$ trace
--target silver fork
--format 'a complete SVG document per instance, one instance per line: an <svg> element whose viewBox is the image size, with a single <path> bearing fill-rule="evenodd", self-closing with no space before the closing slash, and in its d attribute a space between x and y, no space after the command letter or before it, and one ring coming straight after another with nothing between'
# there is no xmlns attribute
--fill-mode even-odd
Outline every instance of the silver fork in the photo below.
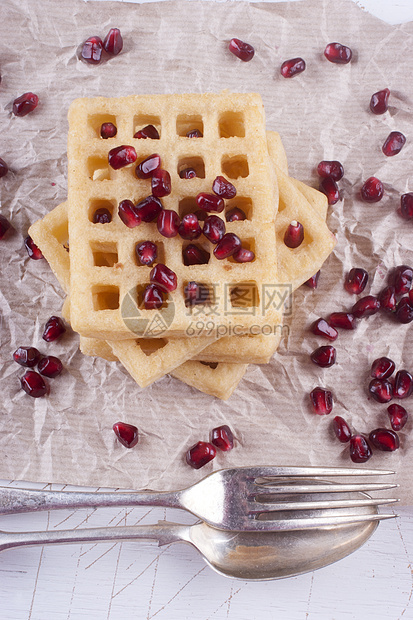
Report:
<svg viewBox="0 0 413 620"><path fill-rule="evenodd" d="M399 500L387 498L371 498L365 491L382 490L398 487L396 483L352 482L339 483L323 480L318 477L343 477L378 476L395 474L391 471L349 468L304 467L275 467L248 467L220 470L212 473L197 483L187 488L171 492L155 492L149 491L115 492L58 491L19 489L8 487L0 487L0 514L6 514L44 510L113 506L159 506L184 509L214 527L227 530L248 531L266 531L307 529L348 524L394 517L394 514L363 514L350 508L388 504ZM297 512L297 516L291 516L290 511Z"/></svg>

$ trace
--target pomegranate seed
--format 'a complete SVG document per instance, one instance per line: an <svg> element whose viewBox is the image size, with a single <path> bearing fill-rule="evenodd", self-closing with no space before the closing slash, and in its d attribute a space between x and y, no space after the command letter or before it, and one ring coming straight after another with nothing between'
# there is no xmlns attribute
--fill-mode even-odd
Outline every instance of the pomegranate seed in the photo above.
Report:
<svg viewBox="0 0 413 620"><path fill-rule="evenodd" d="M326 195L328 200L328 204L331 206L337 203L340 199L340 194L339 189L335 180L331 177L327 177L322 179L319 186L320 191Z"/></svg>
<svg viewBox="0 0 413 620"><path fill-rule="evenodd" d="M246 248L241 247L238 251L234 253L233 257L236 262L242 263L251 262L255 259L255 256L254 252Z"/></svg>
<svg viewBox="0 0 413 620"><path fill-rule="evenodd" d="M396 310L395 315L397 319L400 323L405 324L409 323L413 321L413 300L410 299L410 297L403 297L398 304Z"/></svg>
<svg viewBox="0 0 413 620"><path fill-rule="evenodd" d="M157 154L153 154L148 157L138 164L135 170L136 176L141 179L147 179L151 177L156 170L160 168L161 162L161 157Z"/></svg>
<svg viewBox="0 0 413 620"><path fill-rule="evenodd" d="M103 43L100 37L96 36L92 36L85 41L82 46L81 54L81 58L88 63L96 65L100 63L102 55L103 47Z"/></svg>
<svg viewBox="0 0 413 620"><path fill-rule="evenodd" d="M409 220L413 219L413 192L412 192L401 195L401 201L400 214L404 219Z"/></svg>
<svg viewBox="0 0 413 620"><path fill-rule="evenodd" d="M119 203L118 209L118 213L120 218L125 225L130 228L134 228L140 224L142 220L141 215L137 211L135 205L129 200L124 200Z"/></svg>
<svg viewBox="0 0 413 620"><path fill-rule="evenodd" d="M379 293L378 297L380 304L380 308L386 312L391 313L395 311L397 303L395 294L395 290L393 286L387 286Z"/></svg>
<svg viewBox="0 0 413 620"><path fill-rule="evenodd" d="M302 58L298 57L299 58L294 58L286 61L282 63L281 68L281 75L285 78L291 78L301 73L305 70L306 66L305 62Z"/></svg>
<svg viewBox="0 0 413 620"><path fill-rule="evenodd" d="M241 242L238 236L232 233L226 233L219 242L216 246L213 251L214 256L219 260L227 258L235 254L241 247Z"/></svg>
<svg viewBox="0 0 413 620"><path fill-rule="evenodd" d="M345 443L351 440L351 430L347 422L340 416L336 416L333 420L333 429L336 435L340 442Z"/></svg>
<svg viewBox="0 0 413 620"><path fill-rule="evenodd" d="M186 137L191 138L202 138L203 136L202 132L198 129L196 129L189 131L186 135Z"/></svg>
<svg viewBox="0 0 413 620"><path fill-rule="evenodd" d="M105 208L100 208L95 211L95 212L93 216L93 223L98 223L103 224L110 223L112 220L112 216L109 210Z"/></svg>
<svg viewBox="0 0 413 620"><path fill-rule="evenodd" d="M413 279L413 270L410 266L404 265L398 265L394 271L393 276L393 283L395 290L396 297L408 293L411 288Z"/></svg>
<svg viewBox="0 0 413 620"><path fill-rule="evenodd" d="M384 194L383 184L380 180L375 177L370 177L364 184L361 189L361 196L362 200L366 202L373 203L377 202L381 200Z"/></svg>
<svg viewBox="0 0 413 620"><path fill-rule="evenodd" d="M197 216L193 213L189 213L183 217L178 229L179 235L184 239L189 240L193 240L199 238L202 232Z"/></svg>
<svg viewBox="0 0 413 620"><path fill-rule="evenodd" d="M406 423L408 418L408 414L405 408L398 404L391 404L387 409L392 429L396 431L400 431L404 427Z"/></svg>
<svg viewBox="0 0 413 620"><path fill-rule="evenodd" d="M5 161L1 158L0 159L0 178L4 176L8 173L8 167Z"/></svg>
<svg viewBox="0 0 413 620"><path fill-rule="evenodd" d="M316 349L310 356L312 361L317 365L323 368L330 367L335 363L336 359L336 349L330 345L322 346Z"/></svg>
<svg viewBox="0 0 413 620"><path fill-rule="evenodd" d="M318 164L317 168L317 172L320 177L325 178L331 177L335 181L339 181L344 175L344 169L342 165L339 161L335 160L331 161L323 160Z"/></svg>
<svg viewBox="0 0 413 620"><path fill-rule="evenodd" d="M393 387L391 383L386 379L373 379L369 384L369 392L376 401L380 403L386 403L390 401L393 397Z"/></svg>
<svg viewBox="0 0 413 620"><path fill-rule="evenodd" d="M377 115L382 114L386 112L388 108L388 101L390 94L390 90L387 88L373 94L371 98L370 105L370 109L373 113Z"/></svg>
<svg viewBox="0 0 413 620"><path fill-rule="evenodd" d="M395 369L395 363L390 359L386 357L382 357L373 361L371 368L371 377L381 380L386 379L392 375Z"/></svg>
<svg viewBox="0 0 413 620"><path fill-rule="evenodd" d="M297 248L303 242L304 238L304 229L303 225L295 220L293 220L288 227L285 233L284 238L284 242L287 247L292 248Z"/></svg>
<svg viewBox="0 0 413 620"><path fill-rule="evenodd" d="M222 176L217 176L214 181L212 187L213 192L217 195L225 199L229 199L234 198L237 192L235 186L227 180Z"/></svg>
<svg viewBox="0 0 413 620"><path fill-rule="evenodd" d="M314 334L326 337L328 340L333 341L337 338L338 334L337 330L333 327L327 323L325 319L320 318L313 323L310 329Z"/></svg>
<svg viewBox="0 0 413 620"><path fill-rule="evenodd" d="M117 129L115 125L114 124L110 122L106 122L101 125L100 134L103 139L106 139L115 137L117 133Z"/></svg>
<svg viewBox="0 0 413 620"><path fill-rule="evenodd" d="M21 117L25 116L31 112L37 107L39 100L38 96L31 92L27 92L22 95L14 100L13 105L13 112L16 116Z"/></svg>
<svg viewBox="0 0 413 620"><path fill-rule="evenodd" d="M46 342L51 342L56 340L64 334L67 331L61 318L56 316L51 316L46 323L44 331L42 337Z"/></svg>
<svg viewBox="0 0 413 620"><path fill-rule="evenodd" d="M310 394L311 400L315 413L319 415L327 415L331 413L333 406L333 397L331 391L325 389L320 387L315 387Z"/></svg>
<svg viewBox="0 0 413 620"><path fill-rule="evenodd" d="M39 362L41 355L37 349L33 347L19 347L13 354L13 360L22 366L32 368Z"/></svg>
<svg viewBox="0 0 413 620"><path fill-rule="evenodd" d="M357 301L352 308L351 312L357 318L361 318L370 316L375 314L379 311L380 307L380 302L377 297L369 295L362 298Z"/></svg>
<svg viewBox="0 0 413 620"><path fill-rule="evenodd" d="M245 62L249 61L253 58L255 51L251 45L236 38L232 38L229 44L229 51L231 52L241 60Z"/></svg>
<svg viewBox="0 0 413 620"><path fill-rule="evenodd" d="M164 291L155 284L150 284L145 288L143 300L145 309L150 310L154 309L158 309L162 307L164 299Z"/></svg>
<svg viewBox="0 0 413 620"><path fill-rule="evenodd" d="M57 357L51 356L46 356L39 361L38 368L40 374L49 378L54 378L61 374L63 367L62 363Z"/></svg>
<svg viewBox="0 0 413 620"><path fill-rule="evenodd" d="M226 221L229 222L238 221L242 221L246 219L246 214L240 208L236 207L235 207L234 208L227 212L226 215Z"/></svg>
<svg viewBox="0 0 413 620"><path fill-rule="evenodd" d="M177 213L172 210L168 210L164 209L159 213L157 221L157 226L159 233L165 237L170 238L177 236L179 228L180 223L180 219Z"/></svg>
<svg viewBox="0 0 413 620"><path fill-rule="evenodd" d="M342 312L337 312L331 314L329 318L329 323L332 327L337 328L348 330L354 330L356 327L356 320L354 315L350 313Z"/></svg>
<svg viewBox="0 0 413 620"><path fill-rule="evenodd" d="M145 241L138 244L135 249L138 260L140 264L149 266L153 264L153 263L157 257L157 246L153 242L149 241Z"/></svg>
<svg viewBox="0 0 413 620"><path fill-rule="evenodd" d="M123 40L119 28L111 28L105 38L103 42L103 46L106 52L111 55L115 56L119 54L123 47Z"/></svg>
<svg viewBox="0 0 413 620"><path fill-rule="evenodd" d="M151 183L152 191L153 196L160 198L169 195L171 192L171 178L169 172L158 167L152 174L152 179Z"/></svg>
<svg viewBox="0 0 413 620"><path fill-rule="evenodd" d="M358 463L363 463L367 461L372 456L372 452L370 447L365 438L361 435L353 435L350 440L350 457L353 462Z"/></svg>
<svg viewBox="0 0 413 620"><path fill-rule="evenodd" d="M184 288L185 302L185 306L200 305L200 304L204 305L210 302L210 293L209 289L205 286L194 281L190 281Z"/></svg>
<svg viewBox="0 0 413 620"><path fill-rule="evenodd" d="M49 390L47 385L42 376L38 373L32 370L28 370L23 376L20 380L22 389L29 395L35 398L41 397L48 393Z"/></svg>
<svg viewBox="0 0 413 620"><path fill-rule="evenodd" d="M159 214L163 210L163 206L161 202L158 197L152 196L148 196L148 197L139 202L135 207L137 213L140 217L143 222L149 223L158 218Z"/></svg>
<svg viewBox="0 0 413 620"><path fill-rule="evenodd" d="M187 179L189 179L197 177L197 175L195 169L189 167L180 171L179 174L180 178Z"/></svg>
<svg viewBox="0 0 413 620"><path fill-rule="evenodd" d="M327 45L324 51L324 55L326 59L333 63L338 64L347 64L351 61L352 55L352 50L348 47L343 45L336 42L334 42Z"/></svg>
<svg viewBox="0 0 413 620"><path fill-rule="evenodd" d="M122 422L117 422L112 427L115 434L119 441L124 447L128 448L132 448L138 443L139 439L139 432L137 427L133 425Z"/></svg>
<svg viewBox="0 0 413 620"><path fill-rule="evenodd" d="M143 128L139 130L134 134L134 138L143 139L160 139L159 133L156 128L152 125L148 125Z"/></svg>
<svg viewBox="0 0 413 620"><path fill-rule="evenodd" d="M210 258L210 254L201 248L193 244L189 244L183 251L183 257L184 265L188 266L193 265L207 264Z"/></svg>
<svg viewBox="0 0 413 620"><path fill-rule="evenodd" d="M344 287L349 293L358 295L363 292L367 284L368 280L368 275L367 271L361 268L352 268L347 275L344 285Z"/></svg>
<svg viewBox="0 0 413 620"><path fill-rule="evenodd" d="M413 392L413 379L411 374L406 370L401 370L396 373L394 385L394 397L399 399L403 399L409 397Z"/></svg>
<svg viewBox="0 0 413 620"><path fill-rule="evenodd" d="M203 227L203 234L211 243L215 244L219 242L223 237L225 233L226 229L225 223L222 219L215 215L209 215L205 220Z"/></svg>
<svg viewBox="0 0 413 620"><path fill-rule="evenodd" d="M233 434L231 430L228 425L223 425L213 429L211 432L211 443L223 451L230 451L234 446L234 439Z"/></svg>
<svg viewBox="0 0 413 620"><path fill-rule="evenodd" d="M204 192L197 195L196 200L198 207L204 211L209 212L210 211L219 213L223 211L225 206L224 202L222 198L213 194L209 194Z"/></svg>
<svg viewBox="0 0 413 620"><path fill-rule="evenodd" d="M382 147L382 151L387 157L393 156L399 153L403 147L406 141L406 137L402 133L397 131L394 131L389 134Z"/></svg>
<svg viewBox="0 0 413 620"><path fill-rule="evenodd" d="M24 244L26 248L28 254L31 259L35 260L39 260L44 258L43 255L41 251L33 241L31 237L27 236L24 240Z"/></svg>
<svg viewBox="0 0 413 620"><path fill-rule="evenodd" d="M212 460L216 455L216 448L211 443L199 441L198 443L193 446L187 451L186 456L186 461L189 465L195 469L198 469L202 467Z"/></svg>
<svg viewBox="0 0 413 620"><path fill-rule="evenodd" d="M316 289L318 285L318 281L320 276L320 271L318 271L315 275L308 279L304 284L308 286L309 288Z"/></svg>
<svg viewBox="0 0 413 620"><path fill-rule="evenodd" d="M0 239L2 239L5 235L7 231L11 228L11 226L7 219L4 216L0 215Z"/></svg>
<svg viewBox="0 0 413 620"><path fill-rule="evenodd" d="M394 451L399 448L399 437L393 430L389 430L384 428L378 428L370 432L369 437L370 442L374 447L383 451Z"/></svg>
<svg viewBox="0 0 413 620"><path fill-rule="evenodd" d="M133 146L122 145L109 151L108 158L109 164L113 169L117 170L129 165L135 162L137 157L136 151Z"/></svg>
<svg viewBox="0 0 413 620"><path fill-rule="evenodd" d="M177 287L177 277L175 273L166 266L160 263L154 267L150 273L150 282L168 291L174 291Z"/></svg>

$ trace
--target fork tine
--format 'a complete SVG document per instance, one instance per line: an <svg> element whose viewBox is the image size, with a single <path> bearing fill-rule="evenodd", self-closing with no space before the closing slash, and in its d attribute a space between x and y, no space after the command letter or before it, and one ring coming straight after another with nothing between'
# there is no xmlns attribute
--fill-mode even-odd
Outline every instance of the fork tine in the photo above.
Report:
<svg viewBox="0 0 413 620"><path fill-rule="evenodd" d="M331 500L317 501L285 502L273 503L268 503L251 501L249 504L250 508L249 514L273 512L279 511L300 510L334 509L365 506L376 506L398 502L398 499L390 498L382 498L380 499L370 498L368 499Z"/></svg>
<svg viewBox="0 0 413 620"><path fill-rule="evenodd" d="M322 493L337 492L358 492L389 489L398 487L399 485L395 483L351 483L335 484L323 483L321 482L317 484L289 484L273 486L269 483L254 484L254 495L265 494L269 495L276 494Z"/></svg>
<svg viewBox="0 0 413 620"><path fill-rule="evenodd" d="M355 468L335 467L315 467L311 466L305 467L299 467L293 466L289 467L267 466L261 467L248 467L244 468L244 474L249 477L258 478L285 477L300 476L304 477L325 476L358 476L389 475L396 473L391 470L382 470Z"/></svg>
<svg viewBox="0 0 413 620"><path fill-rule="evenodd" d="M372 522L395 518L397 514L378 514L364 515L351 514L343 516L341 515L333 516L302 518L284 519L266 520L250 519L245 524L244 531L253 531L270 532L313 529L322 528L329 528L365 522Z"/></svg>

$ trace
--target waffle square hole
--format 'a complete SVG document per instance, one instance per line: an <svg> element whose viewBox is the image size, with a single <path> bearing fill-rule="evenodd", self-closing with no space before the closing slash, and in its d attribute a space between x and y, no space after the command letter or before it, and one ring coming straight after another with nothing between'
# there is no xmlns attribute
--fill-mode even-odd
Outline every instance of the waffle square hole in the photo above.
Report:
<svg viewBox="0 0 413 620"><path fill-rule="evenodd" d="M245 129L244 116L242 112L227 111L220 116L219 123L219 134L221 138L240 137L245 137Z"/></svg>
<svg viewBox="0 0 413 620"><path fill-rule="evenodd" d="M101 267L112 267L118 263L118 257L117 244L113 242L92 242L90 245L93 257L93 262L94 266Z"/></svg>
<svg viewBox="0 0 413 620"><path fill-rule="evenodd" d="M111 170L110 170L107 157L106 158L94 156L88 158L87 162L87 166L88 176L91 180L96 181L111 180Z"/></svg>
<svg viewBox="0 0 413 620"><path fill-rule="evenodd" d="M205 240L201 242L199 237L199 239L192 241L185 241L182 248L182 261L185 266L200 265L205 265L209 263L211 256L211 250L210 252L211 244ZM193 259L198 262L193 262L193 260L188 261L187 256L189 256ZM192 246L188 249L188 246Z"/></svg>
<svg viewBox="0 0 413 620"><path fill-rule="evenodd" d="M179 159L177 170L179 176L183 170L191 169L195 170L196 176L200 178L205 178L205 165L202 157L184 157Z"/></svg>
<svg viewBox="0 0 413 620"><path fill-rule="evenodd" d="M168 342L166 339L158 338L148 338L146 339L138 339L136 342L137 345L146 356L150 356L157 351L165 347Z"/></svg>
<svg viewBox="0 0 413 620"><path fill-rule="evenodd" d="M146 310L144 302L144 294L149 282L136 285L136 297L138 308L140 312L146 312L159 313L155 316L155 320L154 324L150 324L145 331L146 334L152 334L154 336L166 330L168 326L164 322L160 310L167 311L171 300L170 293L164 292L162 306L158 309ZM173 304L170 309L173 311Z"/></svg>
<svg viewBox="0 0 413 620"><path fill-rule="evenodd" d="M196 197L187 197L180 200L178 208L178 213L181 219L186 215L190 213L195 213L200 210L196 201Z"/></svg>
<svg viewBox="0 0 413 620"><path fill-rule="evenodd" d="M188 133L194 130L198 130L203 136L204 132L204 127L203 123L202 116L198 115L192 115L182 114L177 117L176 124L176 132L178 136L186 137ZM191 139L197 139L196 137Z"/></svg>
<svg viewBox="0 0 413 620"><path fill-rule="evenodd" d="M148 268L152 269L157 263L165 264L165 258L164 243L157 241L156 243L150 240L147 240L153 242L156 247L157 254L156 258L153 264ZM145 242L146 240L140 242L134 246L133 256L132 260L137 266L142 267L148 267L141 263L138 257L137 250L138 246Z"/></svg>
<svg viewBox="0 0 413 620"><path fill-rule="evenodd" d="M63 245L67 250L69 246L68 243L69 234L68 236L68 222L66 219L66 221L59 224L55 227L53 229L52 233L53 235L59 243Z"/></svg>
<svg viewBox="0 0 413 620"><path fill-rule="evenodd" d="M139 114L134 117L133 126L133 137L140 130L149 125L153 125L156 129L161 138L161 121L159 116L151 115L147 115ZM145 138L146 140L150 140L152 138Z"/></svg>
<svg viewBox="0 0 413 620"><path fill-rule="evenodd" d="M195 314L204 311L207 306L209 307L215 305L216 301L215 294L215 286L212 284L207 284L202 282L198 282L199 288L192 298L190 294L187 290L187 287L190 281L185 281L183 285L183 295L186 308L188 313Z"/></svg>
<svg viewBox="0 0 413 620"><path fill-rule="evenodd" d="M255 247L255 239L245 239L241 238L242 247L249 250L253 251L255 255L256 254ZM232 256L227 259L230 262L240 265L241 263L237 262ZM251 260L250 263L246 263L249 264L253 263L256 259L255 257L252 262Z"/></svg>
<svg viewBox="0 0 413 620"><path fill-rule="evenodd" d="M258 307L260 302L258 288L256 282L242 282L232 285L230 289L230 301L232 307L245 310L248 308Z"/></svg>
<svg viewBox="0 0 413 620"><path fill-rule="evenodd" d="M251 220L253 216L253 206L252 199L248 197L236 196L235 198L226 201L226 205L225 212L226 215L236 208L240 209L245 215L247 220ZM238 220L234 222L236 223L243 220Z"/></svg>
<svg viewBox="0 0 413 620"><path fill-rule="evenodd" d="M116 128L117 126L116 116L108 114L97 114L89 116L88 121L89 124L92 128L94 133L98 138L102 139L100 134L102 123L112 123Z"/></svg>
<svg viewBox="0 0 413 620"><path fill-rule="evenodd" d="M200 363L203 365L208 367L212 369L212 370L216 370L219 364L216 362L207 362L201 361Z"/></svg>
<svg viewBox="0 0 413 620"><path fill-rule="evenodd" d="M222 172L231 179L236 179L240 177L244 178L249 175L249 169L247 157L246 155L238 155L234 156L223 156L221 164Z"/></svg>
<svg viewBox="0 0 413 620"><path fill-rule="evenodd" d="M111 201L103 199L92 199L89 204L89 210L88 214L89 218L89 221L93 222L95 214L98 210L105 209L109 212L112 220L115 208L114 204Z"/></svg>
<svg viewBox="0 0 413 620"><path fill-rule="evenodd" d="M95 311L109 310L115 310L119 309L120 301L120 297L119 288L115 286L96 286L92 288L92 299L93 307Z"/></svg>

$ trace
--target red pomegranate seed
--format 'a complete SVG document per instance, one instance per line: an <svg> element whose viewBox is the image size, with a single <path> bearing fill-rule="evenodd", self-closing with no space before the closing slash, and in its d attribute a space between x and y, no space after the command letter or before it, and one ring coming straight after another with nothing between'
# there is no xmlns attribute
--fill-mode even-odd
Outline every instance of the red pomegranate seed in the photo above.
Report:
<svg viewBox="0 0 413 620"><path fill-rule="evenodd" d="M320 177L325 178L331 178L335 181L339 181L344 175L344 169L342 165L339 161L335 160L331 161L323 160L318 164L317 168L317 172Z"/></svg>
<svg viewBox="0 0 413 620"><path fill-rule="evenodd" d="M403 324L407 324L413 321L413 300L410 299L410 297L403 297L398 304L396 310L395 315L398 321Z"/></svg>
<svg viewBox="0 0 413 620"><path fill-rule="evenodd" d="M197 469L201 468L213 459L216 455L216 448L211 443L199 441L198 443L193 446L187 451L186 456L186 461L192 468Z"/></svg>
<svg viewBox="0 0 413 620"><path fill-rule="evenodd" d="M213 192L222 198L226 199L230 199L235 197L237 192L235 186L227 180L222 176L217 176L214 181L212 187Z"/></svg>
<svg viewBox="0 0 413 620"><path fill-rule="evenodd" d="M190 167L180 171L179 174L180 178L185 179L189 179L197 177L196 170Z"/></svg>
<svg viewBox="0 0 413 620"><path fill-rule="evenodd" d="M118 209L118 213L120 218L125 225L130 228L133 228L141 224L142 219L135 206L130 200L124 200L119 203Z"/></svg>
<svg viewBox="0 0 413 620"><path fill-rule="evenodd" d="M305 70L306 66L305 62L302 58L298 57L286 61L282 63L281 68L281 75L285 78L292 78L297 75L301 73Z"/></svg>
<svg viewBox="0 0 413 620"><path fill-rule="evenodd" d="M213 251L214 256L219 260L222 260L231 256L235 254L241 247L241 241L238 236L232 233L226 233L216 246Z"/></svg>
<svg viewBox="0 0 413 620"><path fill-rule="evenodd" d="M128 448L132 448L138 443L139 439L139 432L137 427L133 425L122 422L117 422L112 427L115 434L119 441L124 447Z"/></svg>
<svg viewBox="0 0 413 620"><path fill-rule="evenodd" d="M340 442L345 443L351 440L351 430L347 422L340 416L336 416L333 420L333 429L337 438L338 438Z"/></svg>
<svg viewBox="0 0 413 620"><path fill-rule="evenodd" d="M164 209L159 213L157 221L157 226L159 233L165 237L170 238L177 236L179 228L180 223L180 219L177 213L172 210L168 210Z"/></svg>
<svg viewBox="0 0 413 620"><path fill-rule="evenodd" d="M226 215L226 221L229 222L238 221L242 221L246 219L246 215L243 210L237 207L234 207L234 208L227 212Z"/></svg>
<svg viewBox="0 0 413 620"><path fill-rule="evenodd" d="M390 94L390 90L387 88L373 94L371 98L370 105L370 109L373 113L377 115L382 114L386 112L388 108L388 101Z"/></svg>
<svg viewBox="0 0 413 620"><path fill-rule="evenodd" d="M102 55L103 47L103 43L100 37L96 36L92 36L85 41L82 46L81 54L81 58L88 63L96 65L100 63Z"/></svg>
<svg viewBox="0 0 413 620"><path fill-rule="evenodd" d="M315 275L308 279L304 284L308 286L309 288L316 289L318 285L318 281L320 276L320 271L318 271Z"/></svg>
<svg viewBox="0 0 413 620"><path fill-rule="evenodd" d="M296 248L300 246L304 239L304 229L303 225L299 222L295 220L293 220L288 227L284 235L284 242L287 247L292 248Z"/></svg>
<svg viewBox="0 0 413 620"><path fill-rule="evenodd" d="M115 56L119 54L123 47L123 40L119 28L111 28L105 38L103 42L103 46L106 52L111 55Z"/></svg>
<svg viewBox="0 0 413 620"><path fill-rule="evenodd" d="M314 322L310 328L312 332L316 335L325 336L328 340L333 341L337 339L338 333L336 329L332 326L323 318L320 318Z"/></svg>
<svg viewBox="0 0 413 620"><path fill-rule="evenodd" d="M384 192L383 185L381 181L375 177L370 177L364 184L361 189L361 197L363 201L370 203L374 203L379 201L383 198Z"/></svg>
<svg viewBox="0 0 413 620"><path fill-rule="evenodd" d="M327 45L324 51L324 55L326 59L333 63L338 64L347 64L351 61L352 55L352 50L348 47L336 42L334 42Z"/></svg>
<svg viewBox="0 0 413 620"><path fill-rule="evenodd" d="M105 208L98 208L93 215L93 223L98 223L103 224L110 223L112 220L112 216L109 210Z"/></svg>
<svg viewBox="0 0 413 620"><path fill-rule="evenodd" d="M199 208L207 212L215 212L219 213L223 211L225 206L224 201L221 197L203 192L197 195L196 201Z"/></svg>
<svg viewBox="0 0 413 620"><path fill-rule="evenodd" d="M395 369L395 364L392 360L387 357L382 357L373 361L371 368L371 377L381 380L386 379L392 375Z"/></svg>
<svg viewBox="0 0 413 620"><path fill-rule="evenodd" d="M396 296L404 295L410 291L412 285L413 277L413 270L410 266L406 265L400 265L395 268L393 275L393 283L395 290Z"/></svg>
<svg viewBox="0 0 413 620"><path fill-rule="evenodd" d="M160 168L159 168L152 172L152 179L151 184L153 197L161 198L170 194L171 192L171 178L169 172Z"/></svg>
<svg viewBox="0 0 413 620"><path fill-rule="evenodd" d="M210 258L210 254L201 248L193 244L189 244L183 251L183 257L184 265L188 266L193 265L207 264Z"/></svg>
<svg viewBox="0 0 413 620"><path fill-rule="evenodd" d="M339 189L335 180L331 177L327 177L322 179L319 186L320 191L326 195L328 200L328 204L331 206L337 203L340 199L340 194Z"/></svg>
<svg viewBox="0 0 413 620"><path fill-rule="evenodd" d="M62 363L57 357L51 356L46 356L39 361L38 368L40 374L49 378L54 378L61 374L63 367Z"/></svg>
<svg viewBox="0 0 413 620"><path fill-rule="evenodd" d="M365 438L361 435L353 435L350 440L350 457L353 462L358 463L363 463L367 461L372 456L372 452L370 447Z"/></svg>
<svg viewBox="0 0 413 620"><path fill-rule="evenodd" d="M394 397L399 399L403 399L409 397L413 392L413 379L411 374L406 370L401 370L396 373L394 385Z"/></svg>
<svg viewBox="0 0 413 620"><path fill-rule="evenodd" d="M154 267L150 273L150 282L168 291L174 291L177 287L177 277L175 273L162 263L159 263Z"/></svg>
<svg viewBox="0 0 413 620"><path fill-rule="evenodd" d="M101 125L100 134L103 139L107 139L110 138L115 137L117 133L117 129L115 125L114 124L110 122L106 122Z"/></svg>
<svg viewBox="0 0 413 620"><path fill-rule="evenodd" d="M148 266L152 265L157 257L157 246L153 242L149 241L145 241L138 244L135 249L138 260L140 264Z"/></svg>
<svg viewBox="0 0 413 620"><path fill-rule="evenodd" d="M161 157L157 154L153 154L148 157L138 164L135 170L136 176L141 179L147 179L152 177L153 173L160 168L161 162Z"/></svg>
<svg viewBox="0 0 413 620"><path fill-rule="evenodd" d="M254 252L246 248L241 247L238 251L234 253L233 257L236 262L242 263L251 262L255 259L255 256Z"/></svg>
<svg viewBox="0 0 413 620"><path fill-rule="evenodd" d="M216 244L222 239L225 233L226 229L225 223L222 219L215 215L209 215L205 220L203 227L203 234L211 243Z"/></svg>
<svg viewBox="0 0 413 620"><path fill-rule="evenodd" d="M310 357L313 362L317 365L323 368L330 367L335 363L336 359L336 349L330 345L322 346L313 351Z"/></svg>
<svg viewBox="0 0 413 620"><path fill-rule="evenodd" d="M331 314L329 318L329 323L332 327L337 328L348 330L354 330L356 327L356 320L354 315L350 313L342 312L337 312Z"/></svg>
<svg viewBox="0 0 413 620"><path fill-rule="evenodd" d="M381 310L390 313L394 312L396 308L397 303L395 294L395 290L393 286L387 286L379 293L378 298L380 305Z"/></svg>
<svg viewBox="0 0 413 620"><path fill-rule="evenodd" d="M158 197L152 196L148 196L148 197L139 202L135 207L137 213L140 217L143 222L149 223L158 218L159 214L163 210L163 206L161 202Z"/></svg>
<svg viewBox="0 0 413 620"><path fill-rule="evenodd" d="M16 116L21 117L25 116L31 112L37 107L39 100L38 96L31 92L27 92L22 95L14 100L13 105L13 112Z"/></svg>
<svg viewBox="0 0 413 620"><path fill-rule="evenodd" d="M310 397L315 413L319 415L327 415L331 413L333 406L333 397L331 391L325 389L320 387L315 387L310 394Z"/></svg>
<svg viewBox="0 0 413 620"><path fill-rule="evenodd" d="M202 138L203 136L202 132L198 129L196 129L189 131L186 135L186 137L191 138Z"/></svg>
<svg viewBox="0 0 413 620"><path fill-rule="evenodd" d="M352 308L351 312L357 318L361 318L370 316L375 314L379 311L380 307L380 302L377 297L369 295L362 298L357 301Z"/></svg>
<svg viewBox="0 0 413 620"><path fill-rule="evenodd" d="M0 159L0 178L4 176L8 173L8 167L5 161L1 158Z"/></svg>
<svg viewBox="0 0 413 620"><path fill-rule="evenodd" d="M194 281L190 281L184 288L185 304L186 306L199 305L204 305L210 302L210 293L209 289L205 285L198 283Z"/></svg>
<svg viewBox="0 0 413 620"><path fill-rule="evenodd" d="M109 151L108 158L109 165L114 169L117 170L129 165L135 162L137 157L136 151L133 146L122 145Z"/></svg>
<svg viewBox="0 0 413 620"><path fill-rule="evenodd" d="M134 138L141 139L160 139L159 133L156 128L152 125L148 125L143 128L139 130L134 134Z"/></svg>
<svg viewBox="0 0 413 620"><path fill-rule="evenodd" d="M202 232L197 216L193 213L189 213L183 217L178 229L179 234L183 239L188 240L193 240L199 238Z"/></svg>
<svg viewBox="0 0 413 620"><path fill-rule="evenodd" d="M18 347L13 354L13 360L22 366L32 368L39 362L41 355L37 349L33 347Z"/></svg>
<svg viewBox="0 0 413 620"><path fill-rule="evenodd" d="M393 387L391 383L386 379L373 379L369 384L369 392L374 399L380 403L386 403L393 399Z"/></svg>
<svg viewBox="0 0 413 620"><path fill-rule="evenodd" d="M162 307L164 299L164 291L155 284L149 284L145 289L143 299L144 306L146 310L158 309Z"/></svg>
<svg viewBox="0 0 413 620"><path fill-rule="evenodd" d="M231 430L228 425L223 425L213 429L211 432L211 443L223 451L229 451L233 449L234 445L234 439L233 434Z"/></svg>
<svg viewBox="0 0 413 620"><path fill-rule="evenodd" d="M24 240L24 244L26 248L28 254L31 259L35 260L39 260L44 258L42 253L41 251L34 242L30 236L27 236Z"/></svg>
<svg viewBox="0 0 413 620"><path fill-rule="evenodd" d="M344 287L349 293L358 295L363 292L367 284L368 280L368 275L367 271L361 268L352 268L347 275L344 285Z"/></svg>
<svg viewBox="0 0 413 620"><path fill-rule="evenodd" d="M397 434L392 430L387 429L383 428L378 428L370 432L369 436L369 440L374 447L383 451L394 451L400 447L399 438Z"/></svg>
<svg viewBox="0 0 413 620"><path fill-rule="evenodd" d="M4 216L0 215L0 240L4 237L6 233L11 227L10 223L8 221Z"/></svg>
<svg viewBox="0 0 413 620"><path fill-rule="evenodd" d="M51 316L46 323L44 331L42 337L46 342L51 342L56 340L62 336L66 331L64 324L61 318L56 316Z"/></svg>
<svg viewBox="0 0 413 620"><path fill-rule="evenodd" d="M406 423L408 418L408 414L405 408L398 404L391 404L387 409L392 429L396 431L400 431L404 427Z"/></svg>
<svg viewBox="0 0 413 620"><path fill-rule="evenodd" d="M236 38L232 38L229 44L229 51L231 52L241 60L245 62L249 61L253 58L255 51L251 45Z"/></svg>
<svg viewBox="0 0 413 620"><path fill-rule="evenodd" d="M38 373L32 370L28 370L23 376L20 380L22 389L29 395L35 398L41 397L48 393L49 390L47 385L42 376Z"/></svg>
<svg viewBox="0 0 413 620"><path fill-rule="evenodd" d="M394 131L389 134L382 147L382 151L387 157L393 156L399 153L403 147L406 141L406 137L402 133L397 131Z"/></svg>
<svg viewBox="0 0 413 620"><path fill-rule="evenodd" d="M409 220L413 219L413 192L402 194L401 199L400 214L404 219Z"/></svg>

